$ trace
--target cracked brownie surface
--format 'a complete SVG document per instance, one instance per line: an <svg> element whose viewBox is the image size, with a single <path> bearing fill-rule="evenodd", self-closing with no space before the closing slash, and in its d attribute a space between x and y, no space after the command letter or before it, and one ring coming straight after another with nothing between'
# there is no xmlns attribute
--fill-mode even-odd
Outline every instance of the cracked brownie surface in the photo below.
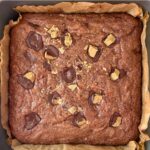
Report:
<svg viewBox="0 0 150 150"><path fill-rule="evenodd" d="M141 42L140 38L142 30L142 22L138 19L124 13L96 14L32 14L23 14L23 17L19 24L14 27L11 32L10 57L9 101L9 122L12 135L23 143L42 144L69 143L120 145L126 144L131 140L137 140L139 134L138 127L141 115L141 75L142 71L141 60Z"/></svg>

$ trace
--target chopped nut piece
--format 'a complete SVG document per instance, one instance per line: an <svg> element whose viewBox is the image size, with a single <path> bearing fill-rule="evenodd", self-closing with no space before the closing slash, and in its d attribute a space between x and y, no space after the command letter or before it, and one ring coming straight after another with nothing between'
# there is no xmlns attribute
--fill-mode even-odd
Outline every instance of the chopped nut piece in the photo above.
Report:
<svg viewBox="0 0 150 150"><path fill-rule="evenodd" d="M89 45L88 51L88 55L93 58L95 57L97 52L98 52L98 48L95 46Z"/></svg>
<svg viewBox="0 0 150 150"><path fill-rule="evenodd" d="M48 28L44 27L44 30L47 31L48 31Z"/></svg>
<svg viewBox="0 0 150 150"><path fill-rule="evenodd" d="M90 70L92 68L92 64L87 62L88 61L83 61L82 63L84 68L88 70L89 72L89 68Z"/></svg>
<svg viewBox="0 0 150 150"><path fill-rule="evenodd" d="M78 112L83 112L83 111L82 107L78 106Z"/></svg>
<svg viewBox="0 0 150 150"><path fill-rule="evenodd" d="M101 68L105 71L107 71L107 69L105 67Z"/></svg>
<svg viewBox="0 0 150 150"><path fill-rule="evenodd" d="M58 33L59 31L58 26L57 28L54 24L48 31L48 32L50 35L52 39L57 38L58 37Z"/></svg>
<svg viewBox="0 0 150 150"><path fill-rule="evenodd" d="M68 110L71 114L75 114L78 110L77 111L77 107L73 106L68 109Z"/></svg>
<svg viewBox="0 0 150 150"><path fill-rule="evenodd" d="M35 80L35 74L32 72L26 72L28 73L24 74L24 77L31 81L32 82L36 81Z"/></svg>
<svg viewBox="0 0 150 150"><path fill-rule="evenodd" d="M41 93L43 94L46 90L45 89L41 89Z"/></svg>
<svg viewBox="0 0 150 150"><path fill-rule="evenodd" d="M109 46L114 43L116 39L114 35L113 34L109 34L104 41L105 45L108 46Z"/></svg>
<svg viewBox="0 0 150 150"><path fill-rule="evenodd" d="M87 50L89 46L90 45L86 45L84 48L84 50Z"/></svg>
<svg viewBox="0 0 150 150"><path fill-rule="evenodd" d="M113 127L117 127L121 124L122 118L121 117L117 117L115 123L111 126Z"/></svg>
<svg viewBox="0 0 150 150"><path fill-rule="evenodd" d="M72 38L70 33L66 33L65 35L64 42L65 46L69 47L70 45L71 47L72 42Z"/></svg>
<svg viewBox="0 0 150 150"><path fill-rule="evenodd" d="M59 48L60 53L63 54L64 54L65 49L63 48L65 47L60 47L62 48Z"/></svg>
<svg viewBox="0 0 150 150"><path fill-rule="evenodd" d="M77 84L72 84L67 87L72 91L73 91L77 88Z"/></svg>
<svg viewBox="0 0 150 150"><path fill-rule="evenodd" d="M118 69L113 69L115 70L111 73L110 78L111 76L111 80L115 81L116 80L119 78L120 72Z"/></svg>
<svg viewBox="0 0 150 150"><path fill-rule="evenodd" d="M50 72L53 74L57 74L59 72L55 69L54 69Z"/></svg>

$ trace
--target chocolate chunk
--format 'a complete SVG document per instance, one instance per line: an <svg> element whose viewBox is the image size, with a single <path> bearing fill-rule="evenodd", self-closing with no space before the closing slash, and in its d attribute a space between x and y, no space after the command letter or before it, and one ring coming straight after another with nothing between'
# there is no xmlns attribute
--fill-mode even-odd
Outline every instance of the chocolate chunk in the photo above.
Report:
<svg viewBox="0 0 150 150"><path fill-rule="evenodd" d="M94 61L92 62L97 62L98 61L101 54L101 51L99 47L91 45L90 44L87 48L87 53L89 57Z"/></svg>
<svg viewBox="0 0 150 150"><path fill-rule="evenodd" d="M73 125L77 127L80 127L88 123L87 122L87 121L84 115L82 114L84 113L79 112L78 113L74 115L73 121Z"/></svg>
<svg viewBox="0 0 150 150"><path fill-rule="evenodd" d="M51 71L51 66L46 60L43 64L43 66L46 70Z"/></svg>
<svg viewBox="0 0 150 150"><path fill-rule="evenodd" d="M28 89L28 90L33 88L34 86L34 82L33 82L27 78L22 75L18 75L18 82L23 88Z"/></svg>
<svg viewBox="0 0 150 150"><path fill-rule="evenodd" d="M56 47L52 45L49 45L45 47L45 51L46 49L45 54L45 58L48 59L54 59L59 57L59 51Z"/></svg>
<svg viewBox="0 0 150 150"><path fill-rule="evenodd" d="M64 102L63 101L61 98L60 94L58 92L54 91L53 93L49 94L48 98L48 102L49 100L50 104L55 105L60 105Z"/></svg>
<svg viewBox="0 0 150 150"><path fill-rule="evenodd" d="M65 68L62 74L62 77L65 82L69 83L73 82L76 78L76 72L74 68L72 67L68 67L70 68Z"/></svg>
<svg viewBox="0 0 150 150"><path fill-rule="evenodd" d="M35 50L38 51L43 48L43 43L42 36L39 34L33 31L30 31L26 39L27 46L30 48Z"/></svg>
<svg viewBox="0 0 150 150"><path fill-rule="evenodd" d="M118 127L121 123L122 121L121 116L118 112L114 112L112 116L110 117L109 126L112 127Z"/></svg>
<svg viewBox="0 0 150 150"><path fill-rule="evenodd" d="M33 128L37 125L38 125L41 120L40 116L36 113L34 112L32 112L26 115L25 116L25 127L27 130L31 130Z"/></svg>
<svg viewBox="0 0 150 150"><path fill-rule="evenodd" d="M90 106L91 104L91 106L100 104L100 103L102 99L102 94L97 93L93 91L91 91L90 90L88 99Z"/></svg>

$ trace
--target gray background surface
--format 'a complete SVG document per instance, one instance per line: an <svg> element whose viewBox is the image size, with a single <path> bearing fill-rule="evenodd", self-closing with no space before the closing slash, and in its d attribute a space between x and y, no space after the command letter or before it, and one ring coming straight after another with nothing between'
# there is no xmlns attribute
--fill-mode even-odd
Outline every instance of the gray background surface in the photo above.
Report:
<svg viewBox="0 0 150 150"><path fill-rule="evenodd" d="M13 10L14 7L20 5L33 5L43 5L54 4L62 1L63 0L59 0L51 1L53 0L45 1L47 0L39 1L34 1L36 0L31 1L27 0L23 1L19 0L18 1L12 0L6 1L8 0L0 0L0 39L2 38L3 34L4 25L6 25L9 21L11 19L16 20L18 16L19 15L15 12ZM129 2L135 2L137 3L145 9L143 10L146 10L150 12L150 1L133 1L129 0L125 1L118 0L114 1L104 0L99 1L97 0L92 0L90 1L101 2L103 1L108 2L108 1L112 3ZM6 139L7 139L6 132L2 129L1 122L0 123L0 150L11 150L10 146L7 144ZM148 49L149 57L149 67L150 65L150 31L150 20L148 23L147 33L147 37L146 41ZM150 142L147 142L146 145L146 149L149 150L150 150ZM150 135L150 128L149 127L148 131ZM74 1L78 1L76 0L71 0ZM67 1L69 0L64 0ZM79 1L81 0L77 0ZM150 122L149 125L150 126Z"/></svg>

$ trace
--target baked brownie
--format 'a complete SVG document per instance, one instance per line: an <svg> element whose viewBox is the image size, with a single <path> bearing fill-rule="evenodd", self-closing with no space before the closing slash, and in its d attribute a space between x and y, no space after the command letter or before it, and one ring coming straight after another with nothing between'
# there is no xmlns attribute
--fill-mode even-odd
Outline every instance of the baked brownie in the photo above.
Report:
<svg viewBox="0 0 150 150"><path fill-rule="evenodd" d="M126 144L131 140L137 140L139 134L138 130L138 126L140 122L141 112L141 45L140 38L142 30L142 24L140 20L124 13L96 14L32 14L23 14L23 17L19 24L14 27L11 32L10 59L9 102L10 100L9 111L9 121L12 135L23 143L42 144L67 143L103 144L108 145L121 145Z"/></svg>

